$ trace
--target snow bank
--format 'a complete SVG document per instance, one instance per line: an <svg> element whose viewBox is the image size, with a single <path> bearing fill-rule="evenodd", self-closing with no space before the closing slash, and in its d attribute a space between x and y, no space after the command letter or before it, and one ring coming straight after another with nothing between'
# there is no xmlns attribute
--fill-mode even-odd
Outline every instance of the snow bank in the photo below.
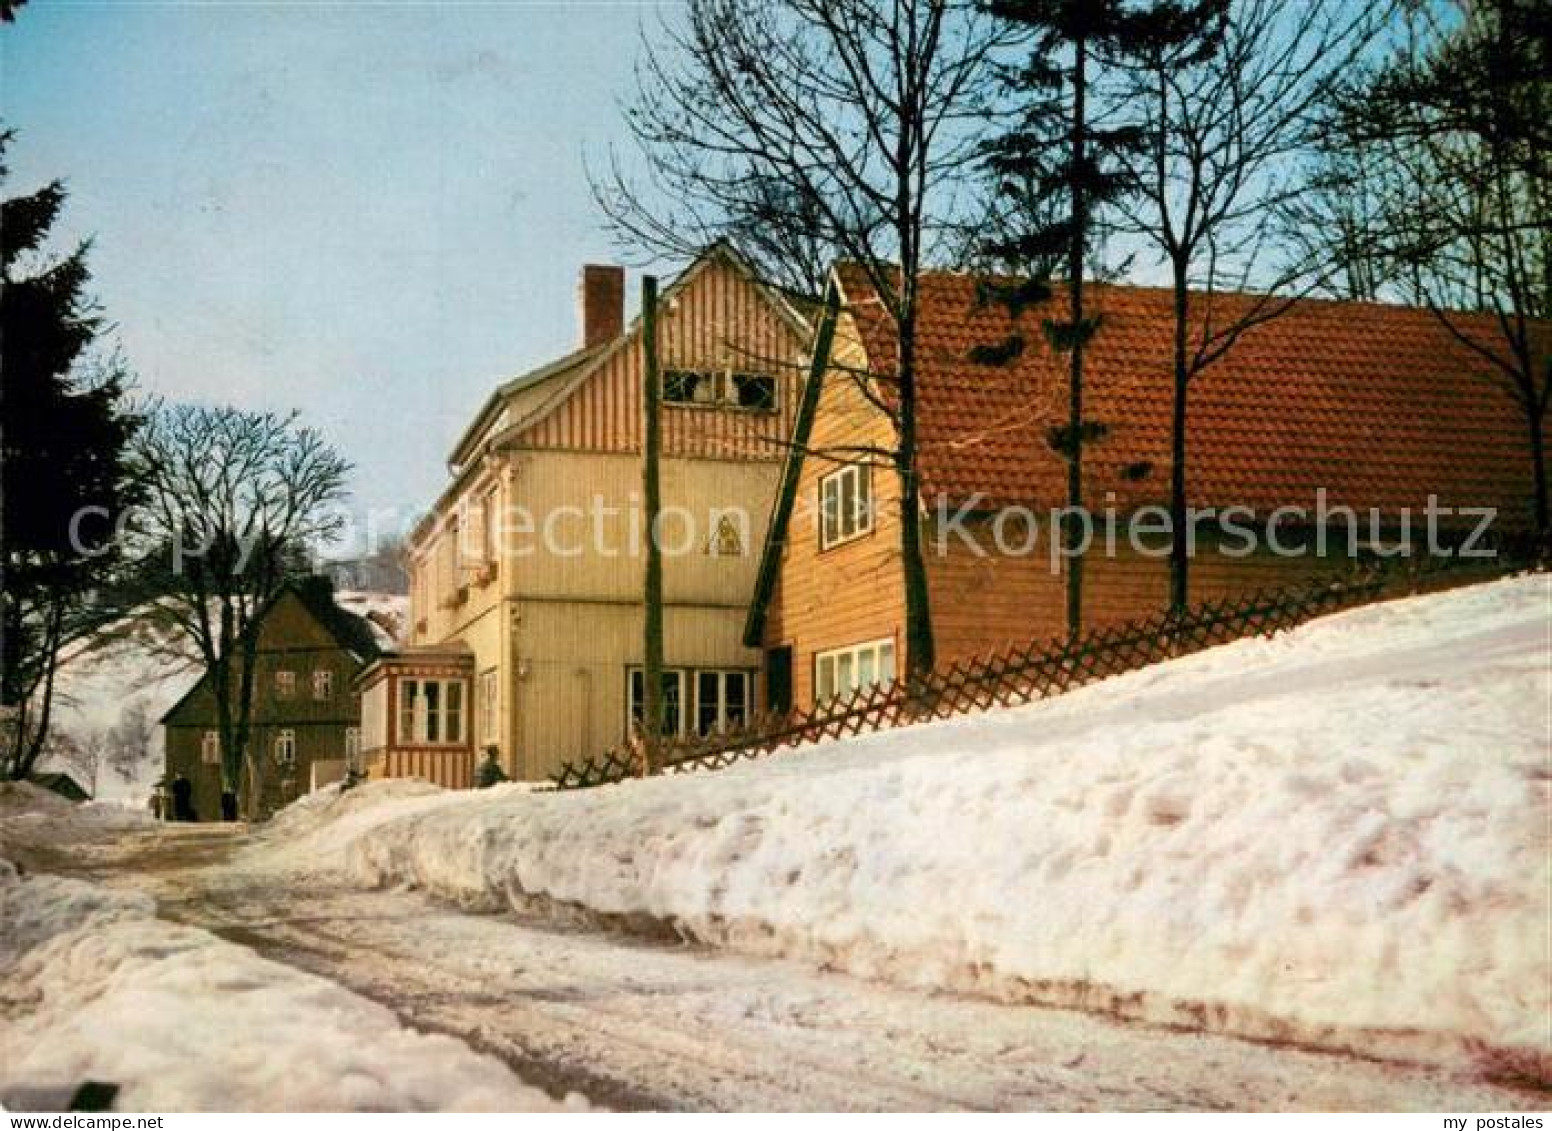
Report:
<svg viewBox="0 0 1552 1131"><path fill-rule="evenodd" d="M449 1038L404 1029L389 1010L319 978L279 965L201 931L155 919L151 899L52 876L23 877L0 859L0 968L7 971L0 988L0 1099L11 1108L35 1106L38 1094L67 1098L86 1079L117 1083L119 1110L554 1110L546 1094L521 1083L504 1065Z"/></svg>
<svg viewBox="0 0 1552 1131"><path fill-rule="evenodd" d="M73 803L55 793L31 782L5 780L0 782L0 820L26 814L60 814L70 809Z"/></svg>
<svg viewBox="0 0 1552 1131"><path fill-rule="evenodd" d="M416 779L395 779L343 790L338 783L301 797L254 831L253 844L238 856L243 863L285 871L310 872L336 865L345 848L378 826L404 818L464 802L468 796Z"/></svg>
<svg viewBox="0 0 1552 1131"><path fill-rule="evenodd" d="M797 956L865 975L1386 1055L1477 1061L1495 1072L1552 1080L1552 1011L1546 965L1551 939L1549 579L1539 575L1344 613L1270 640L1250 640L1109 681L1047 703L813 748L713 775L656 779L576 794L470 793L416 811L366 819L373 793L363 790L343 862L363 883L413 883L469 903L559 901L609 916L669 921L690 938L756 952Z"/></svg>
<svg viewBox="0 0 1552 1131"><path fill-rule="evenodd" d="M110 802L73 803L48 790L27 782L0 782L0 857L16 854L17 850L36 849L92 854L104 851L113 840L155 829L157 825L146 812Z"/></svg>

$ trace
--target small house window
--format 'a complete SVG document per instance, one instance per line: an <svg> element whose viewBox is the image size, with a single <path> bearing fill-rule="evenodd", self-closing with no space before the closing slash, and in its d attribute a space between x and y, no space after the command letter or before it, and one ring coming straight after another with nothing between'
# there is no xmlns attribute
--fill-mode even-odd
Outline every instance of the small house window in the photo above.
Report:
<svg viewBox="0 0 1552 1131"><path fill-rule="evenodd" d="M496 563L500 546L498 538L506 533L501 527L503 517L499 514L498 493L496 488L492 488L484 496L481 504L482 559L487 566L492 566Z"/></svg>
<svg viewBox="0 0 1552 1131"><path fill-rule="evenodd" d="M689 370L665 370L663 380L663 398L666 402L675 404L714 405L718 399L719 375L713 372Z"/></svg>
<svg viewBox="0 0 1552 1131"><path fill-rule="evenodd" d="M663 373L663 400L670 404L729 408L761 412L775 411L776 406L776 380L771 374L754 372L720 372L709 370L669 369Z"/></svg>
<svg viewBox="0 0 1552 1131"><path fill-rule="evenodd" d="M758 373L732 373L731 378L731 387L732 398L737 407L748 410L769 412L776 408L776 386L774 377L770 374Z"/></svg>
<svg viewBox="0 0 1552 1131"><path fill-rule="evenodd" d="M333 683L334 673L326 669L313 670L312 677L312 687L314 700L327 701L333 697Z"/></svg>
<svg viewBox="0 0 1552 1131"><path fill-rule="evenodd" d="M744 671L698 671L696 675L696 729L698 734L704 735L738 729L747 722L751 705L751 675Z"/></svg>
<svg viewBox="0 0 1552 1131"><path fill-rule="evenodd" d="M204 765L216 765L220 763L221 752L219 732L215 730L206 730L202 736L201 751L201 760Z"/></svg>
<svg viewBox="0 0 1552 1131"><path fill-rule="evenodd" d="M822 478L820 482L821 513L820 518L821 548L827 548L859 537L873 530L873 512L870 467L852 464Z"/></svg>
<svg viewBox="0 0 1552 1131"><path fill-rule="evenodd" d="M662 689L663 734L673 736L683 734L684 713L681 708L684 701L684 692L687 673L680 669L665 669L662 673ZM642 668L631 668L628 674L628 720L633 729L641 725L646 718L645 693L645 674Z"/></svg>
<svg viewBox="0 0 1552 1131"><path fill-rule="evenodd" d="M457 745L464 741L463 716L464 684L463 680L406 679L400 682L400 712L399 742L412 744Z"/></svg>
<svg viewBox="0 0 1552 1131"><path fill-rule="evenodd" d="M296 689L296 672L288 670L278 670L275 674L275 694L277 699L287 700L294 698Z"/></svg>
<svg viewBox="0 0 1552 1131"><path fill-rule="evenodd" d="M276 762L283 766L295 765L296 757L296 745L295 732L290 729L283 729L278 732L274 741L274 757Z"/></svg>
<svg viewBox="0 0 1552 1131"><path fill-rule="evenodd" d="M815 658L815 703L819 704L833 699L849 697L861 689L878 684L888 684L895 680L895 662L893 640L881 640L846 648L818 653Z"/></svg>

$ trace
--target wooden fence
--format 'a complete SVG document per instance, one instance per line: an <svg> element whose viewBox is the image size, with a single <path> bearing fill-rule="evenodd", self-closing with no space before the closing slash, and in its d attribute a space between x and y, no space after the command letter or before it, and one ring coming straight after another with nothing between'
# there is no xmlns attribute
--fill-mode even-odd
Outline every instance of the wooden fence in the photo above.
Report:
<svg viewBox="0 0 1552 1131"><path fill-rule="evenodd" d="M801 710L759 716L737 730L671 742L660 750L659 763L648 770L640 744L563 765L552 781L560 789L589 788L651 773L674 774L717 769L783 749L1044 699L1096 681L1243 638L1271 635L1325 614L1381 599L1479 580L1509 572L1501 558L1491 566L1430 564L1370 565L1289 588L1256 591L1200 603L1178 616L1166 613L1093 629L1073 639L1042 640L936 670L914 686L904 679L859 689L854 695Z"/></svg>

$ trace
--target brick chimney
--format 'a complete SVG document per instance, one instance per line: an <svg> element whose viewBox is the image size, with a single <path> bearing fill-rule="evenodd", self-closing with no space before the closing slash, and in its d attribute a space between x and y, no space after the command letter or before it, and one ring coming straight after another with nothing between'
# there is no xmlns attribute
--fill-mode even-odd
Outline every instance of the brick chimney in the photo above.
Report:
<svg viewBox="0 0 1552 1131"><path fill-rule="evenodd" d="M625 270L620 266L590 264L583 266L579 286L579 300L583 348L589 348L618 336L624 331Z"/></svg>

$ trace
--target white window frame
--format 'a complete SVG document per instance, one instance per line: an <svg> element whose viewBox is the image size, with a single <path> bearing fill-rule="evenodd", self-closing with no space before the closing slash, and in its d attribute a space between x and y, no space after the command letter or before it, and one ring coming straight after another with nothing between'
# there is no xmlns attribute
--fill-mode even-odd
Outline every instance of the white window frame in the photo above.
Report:
<svg viewBox="0 0 1552 1131"><path fill-rule="evenodd" d="M816 705L854 695L861 688L892 682L897 676L894 638L882 638L851 646L818 652L814 655L814 701Z"/></svg>
<svg viewBox="0 0 1552 1131"><path fill-rule="evenodd" d="M742 716L731 724L733 728L746 725L753 715L755 678L751 669L696 669L692 674L695 696L693 725L695 734L725 733L730 728L728 687L736 681L741 681L743 688ZM702 718L705 701L703 697L703 680L709 677L715 679L714 717L710 721L710 730L702 730Z"/></svg>
<svg viewBox="0 0 1552 1131"><path fill-rule="evenodd" d="M273 742L273 752L276 763L283 766L294 766L296 762L296 738L295 731L289 728L285 728L278 731Z"/></svg>
<svg viewBox="0 0 1552 1131"><path fill-rule="evenodd" d="M687 686L689 673L687 669L665 667L662 672L665 679L672 678L677 681L677 692L678 716L675 726L670 730L665 730L665 737L680 737L687 733L689 715ZM637 674L642 675L642 688L641 713L644 718L645 708L644 694L645 686L645 668L640 665L631 665L626 670L626 734L634 734L637 723L637 698L635 684Z"/></svg>
<svg viewBox="0 0 1552 1131"><path fill-rule="evenodd" d="M871 485L871 466L852 463L822 477L819 483L819 510L820 546L823 551L863 537L874 531L874 521Z"/></svg>
<svg viewBox="0 0 1552 1131"><path fill-rule="evenodd" d="M482 745L494 745L497 740L497 724L499 687L498 680L498 669L493 668L481 673L478 680L477 702L478 739Z"/></svg>
<svg viewBox="0 0 1552 1131"><path fill-rule="evenodd" d="M294 670L286 669L275 670L274 677L275 697L279 700L290 700L295 698L296 692L296 674Z"/></svg>
<svg viewBox="0 0 1552 1131"><path fill-rule="evenodd" d="M396 736L398 745L459 747L466 745L468 692L467 681L460 678L405 677L398 680L398 717ZM430 702L424 691L431 685L437 685L436 710L432 711ZM430 738L432 718L436 720L437 738Z"/></svg>
<svg viewBox="0 0 1552 1131"><path fill-rule="evenodd" d="M323 702L333 700L334 674L329 668L313 669L311 676L313 701Z"/></svg>
<svg viewBox="0 0 1552 1131"><path fill-rule="evenodd" d="M482 495L480 502L482 517L482 538L481 555L483 564L493 567L497 563L501 548L498 543L498 528L500 516L499 497L499 486L491 486Z"/></svg>
<svg viewBox="0 0 1552 1131"><path fill-rule="evenodd" d="M201 763L207 765L219 765L221 760L220 737L218 730L207 729L202 736L201 749Z"/></svg>

